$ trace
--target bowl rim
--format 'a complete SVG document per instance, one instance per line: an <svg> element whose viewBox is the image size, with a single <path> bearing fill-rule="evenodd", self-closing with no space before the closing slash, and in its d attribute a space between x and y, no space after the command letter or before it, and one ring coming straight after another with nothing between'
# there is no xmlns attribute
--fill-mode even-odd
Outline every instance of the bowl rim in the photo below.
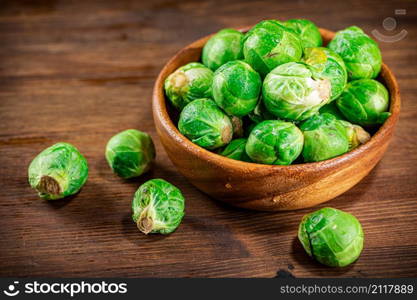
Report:
<svg viewBox="0 0 417 300"><path fill-rule="evenodd" d="M395 76L387 65L382 62L381 70L378 76L382 77L385 82L384 86L386 87L389 93L390 101L389 111L391 115L379 128L371 137L369 141L352 150L341 155L333 158L317 162L307 162L290 165L272 165L241 161L229 158L210 151L193 143L187 138L181 134L169 115L167 108L166 101L167 101L164 90L164 84L169 66L184 55L189 48L200 48L201 44L206 42L214 33L205 36L187 45L178 51L175 55L170 58L159 73L154 85L152 100L154 121L159 120L161 124L170 136L185 149L201 159L208 161L219 166L247 171L248 169L269 172L281 171L285 170L290 171L308 170L326 169L345 163L349 161L358 159L366 152L378 146L393 129L399 117L400 107L400 94L398 85ZM335 32L323 28L319 28L322 37L326 35L333 39ZM247 32L252 26L247 26L236 29L242 32Z"/></svg>

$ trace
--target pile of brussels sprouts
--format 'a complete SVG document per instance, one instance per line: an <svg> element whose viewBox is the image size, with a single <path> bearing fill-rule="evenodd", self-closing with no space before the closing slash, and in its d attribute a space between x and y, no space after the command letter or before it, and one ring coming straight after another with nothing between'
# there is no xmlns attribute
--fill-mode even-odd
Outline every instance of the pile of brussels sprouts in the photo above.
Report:
<svg viewBox="0 0 417 300"><path fill-rule="evenodd" d="M245 34L233 29L223 29L209 39L202 50L201 63L193 62L179 68L166 78L164 86L166 95L172 105L180 111L178 130L195 144L229 158L242 161L274 165L289 165L295 162L318 162L341 155L368 141L370 137L368 131L372 131L389 117L389 95L387 89L375 79L380 72L382 61L379 46L358 27L354 26L339 31L325 48L319 30L315 24L308 20L294 19L285 22L266 20L257 24Z"/></svg>

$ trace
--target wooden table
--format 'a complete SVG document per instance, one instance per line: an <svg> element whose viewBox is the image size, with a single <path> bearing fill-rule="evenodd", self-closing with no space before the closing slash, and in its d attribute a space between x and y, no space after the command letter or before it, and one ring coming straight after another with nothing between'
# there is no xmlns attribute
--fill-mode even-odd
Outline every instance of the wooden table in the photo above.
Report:
<svg viewBox="0 0 417 300"><path fill-rule="evenodd" d="M273 277L277 274L299 277L402 277L417 276L417 65L417 4L411 1L389 2L373 1L192 1L80 1L77 5L65 1L2 1L0 19L0 276L107 276L150 277ZM338 30L356 23L370 33L374 28L387 35L382 26L383 19L389 16L395 17L399 25L391 35L403 29L409 31L406 39L393 43L380 42L384 59L396 75L401 88L403 108L394 139L382 161L361 183L343 195L326 204L353 213L362 222L366 236L365 248L359 260L352 267L333 269L322 266L310 259L304 252L296 238L297 227L302 216L313 209L282 213L263 213L236 209L211 200L188 183L173 167L157 138L151 114L151 94L154 81L163 64L180 48L196 39L225 27L240 27L270 18L285 19L299 17L309 18L322 27ZM39 151L59 141L73 143L88 159L90 167L89 180L80 194L67 201L46 202L40 199L27 183L27 166ZM179 187L186 197L186 216L178 230L170 236L145 236L139 233L131 219L130 207L133 194L139 185L151 178L164 178ZM112 174L104 159L104 145L112 135L127 128L137 128L150 133L154 138L157 150L156 164L152 172L138 179L124 181ZM395 15L394 9L406 9L406 15Z"/></svg>

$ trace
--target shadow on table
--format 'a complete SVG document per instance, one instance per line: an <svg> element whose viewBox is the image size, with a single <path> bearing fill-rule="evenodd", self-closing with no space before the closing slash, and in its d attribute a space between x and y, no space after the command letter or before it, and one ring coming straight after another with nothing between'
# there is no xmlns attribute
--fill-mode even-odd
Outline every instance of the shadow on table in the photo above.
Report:
<svg viewBox="0 0 417 300"><path fill-rule="evenodd" d="M54 201L50 201L47 203L49 207L55 210L60 210L57 214L61 217L70 220L72 224L86 228L107 227L115 223L115 219L119 215L118 208L120 205L120 201L124 201L113 194L107 189L105 184L100 184L93 182L88 182L78 194L62 199Z"/></svg>
<svg viewBox="0 0 417 300"><path fill-rule="evenodd" d="M79 194L82 190L81 190L75 194L61 199L53 200L47 200L47 203L52 207L55 209L59 209L64 207L71 203L71 202L77 198Z"/></svg>

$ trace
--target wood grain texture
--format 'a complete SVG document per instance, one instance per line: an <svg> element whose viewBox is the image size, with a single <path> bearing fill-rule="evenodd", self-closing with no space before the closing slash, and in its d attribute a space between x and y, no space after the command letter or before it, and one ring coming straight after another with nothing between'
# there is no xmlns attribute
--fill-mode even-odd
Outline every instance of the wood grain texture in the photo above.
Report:
<svg viewBox="0 0 417 300"><path fill-rule="evenodd" d="M3 1L0 10L0 164L0 276L88 276L177 277L274 277L279 269L289 270L296 277L334 276L365 277L402 277L417 276L417 148L416 130L417 108L417 5L411 1L248 1L160 1ZM297 226L303 215L312 209L281 213L261 213L238 209L213 201L193 187L172 165L157 137L152 118L151 103L152 88L157 75L170 56L194 40L225 27L236 27L253 24L264 18L309 18L322 27L338 30L353 24L360 26L369 33L374 29L387 34L380 24L388 16L394 16L394 9L407 9L407 16L396 16L398 28L408 30L407 38L395 43L380 42L384 60L396 75L401 89L402 110L394 138L382 160L368 176L352 189L326 204L353 213L362 222L365 233L365 248L359 260L352 266L342 269L333 269L321 266L306 255L296 239ZM86 156L90 166L90 178L80 193L68 200L48 202L39 199L27 183L27 166L36 154L59 140L73 143ZM130 217L131 198L138 186L150 178L164 178L179 187L186 197L186 216L178 230L170 236L145 236L139 233ZM149 132L154 138L158 157L153 171L139 179L123 181L112 174L104 159L104 146L113 134L126 128L136 128Z"/></svg>
<svg viewBox="0 0 417 300"><path fill-rule="evenodd" d="M164 85L167 77L181 66L199 60L202 49L211 35L197 40L183 48L167 62L157 77L153 92L153 115L158 136L168 156L181 174L185 176L191 183L201 191L216 199L237 207L265 211L284 211L311 207L333 199L351 188L366 176L375 166L383 156L392 137L400 112L400 101L399 88L395 78L388 66L383 63L378 80L386 86L390 95L390 109L391 115L367 143L345 154L335 158L319 162L304 164L295 164L288 166L266 165L242 162L223 157L196 145L179 132L177 128L178 120L178 111L171 105L165 96ZM324 45L327 45L334 36L334 32L324 29L320 29ZM238 28L243 32L247 32L250 28Z"/></svg>

